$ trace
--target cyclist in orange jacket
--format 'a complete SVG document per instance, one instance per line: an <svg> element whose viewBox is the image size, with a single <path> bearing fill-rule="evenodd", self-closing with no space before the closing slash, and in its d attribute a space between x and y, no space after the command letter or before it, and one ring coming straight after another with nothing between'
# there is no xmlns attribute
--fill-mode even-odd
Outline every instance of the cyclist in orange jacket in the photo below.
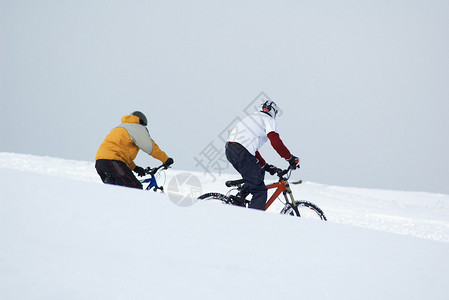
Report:
<svg viewBox="0 0 449 300"><path fill-rule="evenodd" d="M132 114L123 116L121 120L122 123L116 127L108 134L98 150L95 158L96 162L95 167L99 175L104 183L115 184L129 187L142 189L142 184L131 171L133 171L140 176L145 176L145 170L141 167L135 165L134 161L140 149L153 157L161 161L167 167L174 163L173 159L168 157L166 153L160 149L151 137L147 128L147 118L141 111L134 111Z"/></svg>

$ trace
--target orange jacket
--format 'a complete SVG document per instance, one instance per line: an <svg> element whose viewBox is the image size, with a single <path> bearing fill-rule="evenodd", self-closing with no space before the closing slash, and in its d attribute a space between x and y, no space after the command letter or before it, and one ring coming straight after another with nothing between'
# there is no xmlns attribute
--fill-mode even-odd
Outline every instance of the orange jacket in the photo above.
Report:
<svg viewBox="0 0 449 300"><path fill-rule="evenodd" d="M167 154L159 148L159 147L151 138L146 127L139 124L139 117L132 115L124 115L121 120L122 124L115 128L108 134L103 142L100 146L96 154L95 160L103 159L123 161L132 171L136 166L134 161L140 149L136 144L141 145L145 145L145 152L164 163L168 158ZM134 128L138 131L129 131L125 128Z"/></svg>

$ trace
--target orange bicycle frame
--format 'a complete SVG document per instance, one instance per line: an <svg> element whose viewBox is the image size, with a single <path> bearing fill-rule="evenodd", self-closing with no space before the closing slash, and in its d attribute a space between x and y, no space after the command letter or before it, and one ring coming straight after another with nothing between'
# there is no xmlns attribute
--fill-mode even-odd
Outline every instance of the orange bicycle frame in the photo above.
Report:
<svg viewBox="0 0 449 300"><path fill-rule="evenodd" d="M266 185L267 189L271 189L276 188L275 192L273 194L267 202L265 206L265 210L267 210L270 206L277 198L281 193L288 190L293 203L294 203L293 198L289 189L289 185L283 180L280 181L272 184ZM285 197L287 201L287 197L285 195Z"/></svg>

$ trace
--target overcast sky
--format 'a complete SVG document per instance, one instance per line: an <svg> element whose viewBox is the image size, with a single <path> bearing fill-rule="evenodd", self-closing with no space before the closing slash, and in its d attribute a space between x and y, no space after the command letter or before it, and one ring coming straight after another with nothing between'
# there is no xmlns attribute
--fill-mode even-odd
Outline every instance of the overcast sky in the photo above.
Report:
<svg viewBox="0 0 449 300"><path fill-rule="evenodd" d="M150 133L163 150L175 160L174 168L200 171L206 167L228 173L235 172L214 155L215 148L223 152L222 134L236 118L244 116L255 99L262 93L278 103L283 112L278 121L279 133L290 151L301 158L302 166L294 178L334 185L449 193L449 1L332 1L142 1L85 0L65 1L0 0L0 101L0 151L24 153L93 161L98 147L108 132L119 123L122 116L138 109L148 116ZM285 167L285 163L267 143L260 151L269 162ZM138 164L155 166L158 162L140 153L137 160Z"/></svg>

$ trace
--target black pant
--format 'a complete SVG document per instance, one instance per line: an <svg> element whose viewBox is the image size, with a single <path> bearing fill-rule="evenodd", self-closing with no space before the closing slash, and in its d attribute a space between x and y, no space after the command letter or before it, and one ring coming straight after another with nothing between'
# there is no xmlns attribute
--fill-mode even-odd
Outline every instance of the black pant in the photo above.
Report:
<svg viewBox="0 0 449 300"><path fill-rule="evenodd" d="M120 161L112 160L100 159L96 161L95 167L99 175L104 183L113 184L117 184L123 186L141 189L143 188L141 183L135 176L132 171L124 162Z"/></svg>
<svg viewBox="0 0 449 300"><path fill-rule="evenodd" d="M264 172L259 165L255 156L248 152L248 150L238 143L228 143L226 145L226 156L229 161L240 174L245 181L245 185L249 190L249 191L253 196L249 207L254 209L265 210L265 206L267 198L267 189L264 183Z"/></svg>

